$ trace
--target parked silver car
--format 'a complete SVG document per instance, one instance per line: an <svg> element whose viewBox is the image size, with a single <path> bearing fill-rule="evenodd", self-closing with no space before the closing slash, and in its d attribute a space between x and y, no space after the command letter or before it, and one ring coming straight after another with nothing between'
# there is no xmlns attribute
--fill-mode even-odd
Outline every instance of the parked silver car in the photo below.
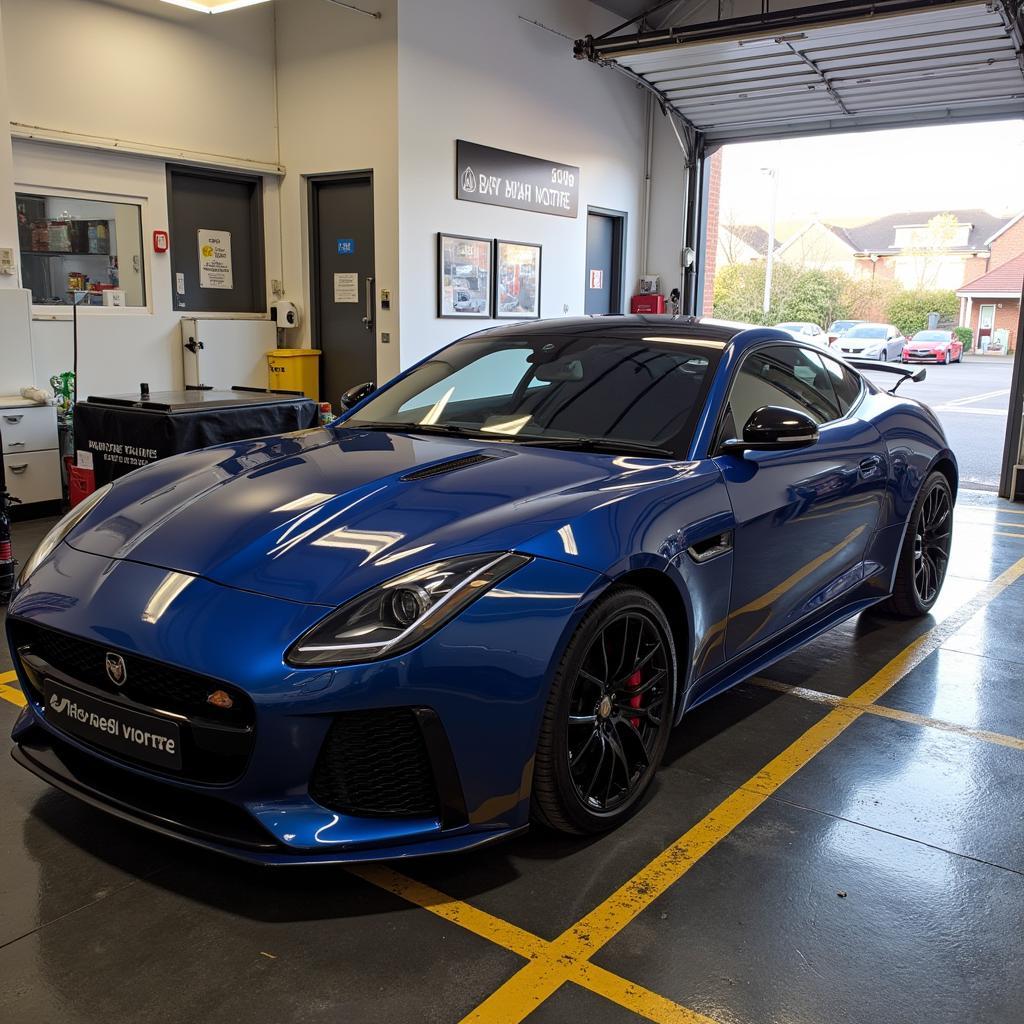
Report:
<svg viewBox="0 0 1024 1024"><path fill-rule="evenodd" d="M834 344L832 348L843 354L866 359L875 359L886 362L901 358L906 339L899 328L891 324L864 322L853 327Z"/></svg>

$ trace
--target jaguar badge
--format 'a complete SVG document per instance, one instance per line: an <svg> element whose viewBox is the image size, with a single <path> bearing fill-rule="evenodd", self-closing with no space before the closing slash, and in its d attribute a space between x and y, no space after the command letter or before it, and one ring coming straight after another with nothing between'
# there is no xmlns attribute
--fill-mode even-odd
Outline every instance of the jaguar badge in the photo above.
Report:
<svg viewBox="0 0 1024 1024"><path fill-rule="evenodd" d="M126 680L127 673L125 662L122 656L116 653L108 652L105 658L105 667L107 676L114 685L119 686L123 686Z"/></svg>

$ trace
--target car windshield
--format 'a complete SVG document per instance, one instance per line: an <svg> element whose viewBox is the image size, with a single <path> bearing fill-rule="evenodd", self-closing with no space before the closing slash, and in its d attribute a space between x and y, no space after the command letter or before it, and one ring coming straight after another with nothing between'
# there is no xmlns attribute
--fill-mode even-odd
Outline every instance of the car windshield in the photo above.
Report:
<svg viewBox="0 0 1024 1024"><path fill-rule="evenodd" d="M446 348L345 419L346 426L484 438L521 443L681 457L688 451L695 423L725 342L673 337L648 338L589 335L524 335L468 338Z"/></svg>
<svg viewBox="0 0 1024 1024"><path fill-rule="evenodd" d="M950 336L948 332L938 331L923 331L916 334L913 339L916 342L946 342L950 340Z"/></svg>
<svg viewBox="0 0 1024 1024"><path fill-rule="evenodd" d="M887 328L883 325L859 325L852 328L847 332L846 337L852 339L860 338L863 339L884 339L887 335Z"/></svg>
<svg viewBox="0 0 1024 1024"><path fill-rule="evenodd" d="M833 322L830 327L830 332L845 332L856 325L856 321L844 321L842 320Z"/></svg>

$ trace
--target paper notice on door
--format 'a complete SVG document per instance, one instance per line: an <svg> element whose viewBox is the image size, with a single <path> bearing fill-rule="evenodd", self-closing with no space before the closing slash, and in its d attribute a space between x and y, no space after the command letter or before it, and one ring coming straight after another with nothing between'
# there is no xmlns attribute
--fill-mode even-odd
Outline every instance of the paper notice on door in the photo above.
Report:
<svg viewBox="0 0 1024 1024"><path fill-rule="evenodd" d="M334 303L359 303L359 275L355 273L334 273Z"/></svg>
<svg viewBox="0 0 1024 1024"><path fill-rule="evenodd" d="M200 288L207 289L224 289L229 290L233 288L233 276L230 232L206 229L198 229L198 244Z"/></svg>

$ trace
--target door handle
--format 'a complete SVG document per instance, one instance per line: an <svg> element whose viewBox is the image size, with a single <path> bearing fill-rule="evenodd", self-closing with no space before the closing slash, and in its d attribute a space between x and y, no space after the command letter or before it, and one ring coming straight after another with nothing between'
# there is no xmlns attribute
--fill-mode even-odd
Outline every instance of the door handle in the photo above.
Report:
<svg viewBox="0 0 1024 1024"><path fill-rule="evenodd" d="M373 277L367 277L365 283L366 292L365 295L365 315L362 320L364 326L367 330L371 330L374 326L375 320L375 304L374 281Z"/></svg>
<svg viewBox="0 0 1024 1024"><path fill-rule="evenodd" d="M13 424L19 423L23 418L23 414L16 415L5 415L4 418L5 422Z"/></svg>
<svg viewBox="0 0 1024 1024"><path fill-rule="evenodd" d="M28 464L21 464L17 465L12 465L8 467L11 472L18 474L22 473L28 468Z"/></svg>
<svg viewBox="0 0 1024 1024"><path fill-rule="evenodd" d="M861 476L867 478L875 475L883 469L884 465L884 459L880 456L876 455L860 460L859 467Z"/></svg>
<svg viewBox="0 0 1024 1024"><path fill-rule="evenodd" d="M17 447L25 447L27 442L21 441L13 441L8 443L8 447L12 448Z"/></svg>

